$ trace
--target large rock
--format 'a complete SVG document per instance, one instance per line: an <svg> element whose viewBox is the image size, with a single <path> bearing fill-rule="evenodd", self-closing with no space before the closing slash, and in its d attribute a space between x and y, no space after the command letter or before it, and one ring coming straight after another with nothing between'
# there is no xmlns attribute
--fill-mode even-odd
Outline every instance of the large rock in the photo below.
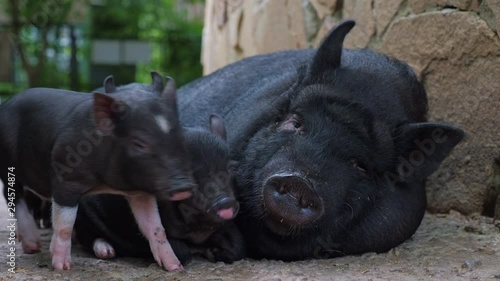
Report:
<svg viewBox="0 0 500 281"><path fill-rule="evenodd" d="M356 20L356 25L346 38L344 42L344 46L348 48L362 48L367 47L372 37L375 33L375 20L373 16L372 9L372 0L351 0L349 1L344 1L343 12L343 18L348 18Z"/></svg>
<svg viewBox="0 0 500 281"><path fill-rule="evenodd" d="M481 212L487 186L488 176L488 169L491 165L495 156L500 153L500 69L500 41L485 22L472 13L462 12L453 12L449 13L433 12L395 21L386 34L381 51L406 61L413 66L425 84L429 97L431 119L459 124L467 131L467 138L445 162L440 170L429 180L428 191L429 210L443 212L453 209L466 213Z"/></svg>
<svg viewBox="0 0 500 281"><path fill-rule="evenodd" d="M381 35L397 13L399 11L400 7L404 0L374 0L373 12L375 16L376 26L377 35Z"/></svg>
<svg viewBox="0 0 500 281"><path fill-rule="evenodd" d="M409 0L409 4L413 12L417 13L421 13L425 11L430 9L434 9L438 7L456 8L462 10L473 10L477 9L478 4L478 0Z"/></svg>
<svg viewBox="0 0 500 281"><path fill-rule="evenodd" d="M332 14L336 9L339 5L338 4L339 0L310 0L310 2L316 10L317 13L320 20L322 20L327 16Z"/></svg>
<svg viewBox="0 0 500 281"><path fill-rule="evenodd" d="M383 42L381 46L380 51L394 56L407 62L421 75L430 62L436 60L446 60L453 64L465 64L479 56L486 56L491 55L496 56L500 53L499 40L484 21L472 13L464 12L433 12L411 17L398 19L393 24L386 34Z"/></svg>
<svg viewBox="0 0 500 281"><path fill-rule="evenodd" d="M496 31L499 36L500 36L500 0L485 0L486 3L493 14L495 22L496 22Z"/></svg>
<svg viewBox="0 0 500 281"><path fill-rule="evenodd" d="M206 1L206 12L202 59L205 75L240 58L287 49L305 48L308 46L304 24L304 15L301 1L273 0L251 1L210 0Z"/></svg>
<svg viewBox="0 0 500 281"><path fill-rule="evenodd" d="M457 123L461 125L467 132L466 140L431 178L428 188L428 194L429 210L436 212L445 212L452 209L468 214L481 212L488 185L489 171L495 157L500 154L500 95L498 91L500 87L500 57L489 56L476 58L467 65L451 65L444 61L437 61L430 63L428 71L433 74L426 75L425 79L430 98L431 119Z"/></svg>

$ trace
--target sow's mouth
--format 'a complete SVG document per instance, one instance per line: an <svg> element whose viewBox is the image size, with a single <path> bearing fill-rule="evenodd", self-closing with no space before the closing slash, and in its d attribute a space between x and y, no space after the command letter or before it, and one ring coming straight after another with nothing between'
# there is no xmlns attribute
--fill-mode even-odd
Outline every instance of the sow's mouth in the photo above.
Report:
<svg viewBox="0 0 500 281"><path fill-rule="evenodd" d="M313 186L308 179L298 174L288 173L279 173L269 177L264 181L263 196L264 204L266 212L265 225L273 232L280 235L286 235L295 229L306 228L310 226L322 216L323 212L323 205L322 201L317 194Z"/></svg>

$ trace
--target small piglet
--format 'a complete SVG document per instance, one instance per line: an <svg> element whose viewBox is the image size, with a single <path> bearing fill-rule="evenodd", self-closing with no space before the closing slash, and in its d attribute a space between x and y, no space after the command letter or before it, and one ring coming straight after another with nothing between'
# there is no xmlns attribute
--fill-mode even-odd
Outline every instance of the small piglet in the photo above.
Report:
<svg viewBox="0 0 500 281"><path fill-rule="evenodd" d="M18 221L18 236L26 253L33 253L40 250L40 238L33 218L23 197L24 186L43 198L52 200L52 213L53 235L50 247L53 268L58 269L69 269L71 261L71 236L81 195L100 193L112 193L125 195L141 231L149 241L150 248L156 261L168 270L182 269L169 244L159 216L156 199L179 200L189 197L195 185L193 180L190 160L184 142L182 129L179 125L174 81L169 78L166 85L152 73L153 83L150 91L124 89L111 94L97 92L90 94L44 88L33 88L16 95L0 106L0 170L6 196L15 194L16 214ZM112 84L112 77L108 77L104 84ZM15 173L15 182L10 181L13 177Z"/></svg>
<svg viewBox="0 0 500 281"><path fill-rule="evenodd" d="M187 263L193 253L202 253L211 260L229 262L241 259L245 256L244 244L241 233L230 220L236 216L239 206L234 194L234 182L232 170L235 164L229 158L229 149L225 140L226 134L222 118L213 114L210 118L211 132L199 129L186 129L185 134L186 143L191 155L191 161L197 188L193 190L193 196L188 199L174 202L163 200L158 202L162 222L166 229L169 239L176 254L183 264ZM139 235L139 230L136 225L130 223L132 215L124 199L120 196L104 194L86 197L82 200L75 225L76 238L87 250L93 252L99 258L106 259L118 256L150 257L151 253L147 250L147 241Z"/></svg>
<svg viewBox="0 0 500 281"><path fill-rule="evenodd" d="M51 204L49 200L44 200L39 197L31 191L29 189L25 189L23 193L23 197L28 207L29 212L33 215L36 224L38 228L52 228L51 219Z"/></svg>

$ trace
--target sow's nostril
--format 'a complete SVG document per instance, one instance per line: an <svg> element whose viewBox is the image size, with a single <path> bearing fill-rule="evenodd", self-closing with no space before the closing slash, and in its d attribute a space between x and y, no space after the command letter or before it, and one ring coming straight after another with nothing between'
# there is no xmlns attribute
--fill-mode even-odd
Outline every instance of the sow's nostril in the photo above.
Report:
<svg viewBox="0 0 500 281"><path fill-rule="evenodd" d="M288 225L303 226L313 222L318 219L322 211L322 203L309 181L301 176L291 175L274 175L267 179L264 189L264 202L269 216L275 220Z"/></svg>
<svg viewBox="0 0 500 281"><path fill-rule="evenodd" d="M234 218L237 214L239 210L239 203L233 198L229 197L225 197L218 200L213 204L209 210L209 213L221 219L225 220L229 220Z"/></svg>

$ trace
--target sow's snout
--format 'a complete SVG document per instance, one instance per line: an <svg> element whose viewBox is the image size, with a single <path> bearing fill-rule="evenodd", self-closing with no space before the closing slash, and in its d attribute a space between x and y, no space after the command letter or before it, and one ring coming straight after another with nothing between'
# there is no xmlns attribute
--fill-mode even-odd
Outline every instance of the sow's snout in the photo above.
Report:
<svg viewBox="0 0 500 281"><path fill-rule="evenodd" d="M216 221L226 220L230 220L234 218L237 214L239 210L239 204L237 200L232 196L223 196L217 198L208 210L208 214Z"/></svg>
<svg viewBox="0 0 500 281"><path fill-rule="evenodd" d="M271 229L278 233L282 233L287 232L289 227L306 227L315 221L321 216L323 208L322 202L308 179L300 175L294 174L284 173L270 176L265 181L263 193L265 207L268 215L267 224Z"/></svg>

